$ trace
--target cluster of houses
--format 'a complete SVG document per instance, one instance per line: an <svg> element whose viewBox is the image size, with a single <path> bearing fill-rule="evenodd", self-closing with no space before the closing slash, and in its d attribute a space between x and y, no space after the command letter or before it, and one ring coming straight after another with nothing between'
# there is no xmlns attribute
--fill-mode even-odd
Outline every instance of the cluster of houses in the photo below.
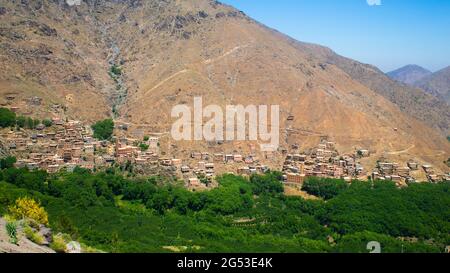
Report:
<svg viewBox="0 0 450 273"><path fill-rule="evenodd" d="M129 162L138 166L157 165L166 160L160 160L159 151L159 139L155 137L150 137L143 141L139 141L135 139L124 138L116 139L114 146L114 152L112 153L114 157L114 161L119 164L123 164ZM144 149L138 146L140 145L145 145Z"/></svg>
<svg viewBox="0 0 450 273"><path fill-rule="evenodd" d="M379 161L377 164L376 169L372 172L371 177L372 180L384 180L391 181L395 182L398 186L404 185L404 183L412 183L416 182L415 178L412 176L411 172L419 170L419 163L412 161L408 162L407 166L401 166L397 163L391 162L385 162Z"/></svg>
<svg viewBox="0 0 450 273"><path fill-rule="evenodd" d="M398 186L404 185L404 183L412 183L416 182L415 178L412 176L411 172L419 170L419 165L417 162L411 161L407 163L407 166L401 166L397 163L391 162L387 162L379 161L377 164L376 169L372 172L371 177L372 180L382 180L391 181L395 182Z"/></svg>
<svg viewBox="0 0 450 273"><path fill-rule="evenodd" d="M397 163L391 162L378 162L377 165L376 170L372 173L371 178L374 180L388 180L396 182L396 184L400 186L405 183L413 183L417 180L412 176L412 172L419 171L420 167L423 169L429 182L436 183L442 181L450 181L450 174L437 174L434 169L431 165L424 165L420 166L417 162L409 161L406 166L401 166Z"/></svg>
<svg viewBox="0 0 450 273"><path fill-rule="evenodd" d="M208 187L209 185L214 186L213 180L218 170L230 169L235 170L229 173L247 176L252 174L263 173L269 170L268 167L260 164L258 157L252 155L246 156L239 154L216 153L212 154L205 152L192 152L189 158L184 160L180 159L162 159L162 165L168 167L172 167L172 169L177 171L184 179L188 188L195 189L203 189Z"/></svg>
<svg viewBox="0 0 450 273"><path fill-rule="evenodd" d="M114 138L114 142L100 141L93 138L91 127L83 125L80 121L64 121L54 117L53 124L50 128L40 125L34 130L22 130L3 132L1 136L11 152L18 158L16 167L25 167L29 169L42 169L52 173L64 170L71 172L77 167L93 170L109 166L114 163L145 167L150 166L163 168L184 179L188 188L201 189L213 184L216 173L229 173L246 176L268 172L270 167L262 164L257 155L244 155L236 153L221 153L193 152L184 159L160 157L159 138L155 137L146 137L143 141L129 138ZM334 142L324 140L314 148L302 153L290 153L283 151L285 159L282 171L284 180L286 184L302 185L306 177L312 176L343 179L347 181L357 178L368 177L358 159L371 156L369 150L360 149L353 154L340 155L336 149ZM374 180L390 180L400 184L416 182L411 173L420 169L419 163L411 161L404 167L396 163L379 161L375 169L369 176ZM450 174L444 175L436 174L431 165L421 166L430 182L438 182L444 180L450 180ZM264 159L269 160L273 158L274 154L266 153ZM298 151L298 145L293 145L293 150Z"/></svg>
<svg viewBox="0 0 450 273"><path fill-rule="evenodd" d="M428 181L432 183L435 183L443 181L450 181L450 173L444 174L438 174L434 168L430 165L422 165L422 167L424 171L426 174Z"/></svg>
<svg viewBox="0 0 450 273"><path fill-rule="evenodd" d="M91 127L83 125L80 121L64 121L54 117L53 124L49 129L42 125L37 126L36 130L28 130L10 131L2 134L1 136L7 143L10 153L15 155L18 159L15 166L20 168L25 167L29 169L42 169L52 173L64 170L71 172L77 167L93 170L116 163L121 164L127 162L138 165L155 164L159 164L158 147L158 138L150 138L140 143L146 146L145 152L142 148L130 143L135 143L135 140L125 139L116 139L113 144L107 141L99 141L93 138Z"/></svg>
<svg viewBox="0 0 450 273"><path fill-rule="evenodd" d="M358 161L358 155L339 155L335 147L335 142L325 141L325 140L315 147L307 152L295 154L287 154L283 168L283 177L286 184L296 185L301 186L306 178L311 176L329 178L338 178L350 181L354 178L364 175L364 169ZM362 150L357 153L360 156L366 156L367 152Z"/></svg>
<svg viewBox="0 0 450 273"><path fill-rule="evenodd" d="M101 162L104 163L104 159L95 155L95 150L100 147L106 147L106 142L97 141L93 138L89 127L84 127L80 121L70 121L66 122L58 118L53 118L53 127L47 128L41 124L34 131L26 130L12 131L2 134L2 138L7 142L10 152L18 157L16 167L20 168L25 167L29 169L43 169L51 173L57 172L64 168L69 172L74 170L76 166L82 167L88 169L94 169L95 165Z"/></svg>

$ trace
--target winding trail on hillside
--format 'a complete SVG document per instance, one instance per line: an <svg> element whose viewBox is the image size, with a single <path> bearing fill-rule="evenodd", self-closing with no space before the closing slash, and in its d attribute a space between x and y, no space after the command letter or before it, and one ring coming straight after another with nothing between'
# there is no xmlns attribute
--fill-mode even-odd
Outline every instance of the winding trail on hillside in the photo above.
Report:
<svg viewBox="0 0 450 273"><path fill-rule="evenodd" d="M221 55L222 56L215 57L217 58L208 59L202 62L202 64L209 65L221 60L239 50L239 49L248 47L251 44L247 44L242 46L237 46ZM146 90L145 94L154 90L165 84L165 83L178 76L182 74L184 74L192 70L193 69L184 69L179 71L164 79L147 91ZM199 74L197 71L193 71L195 72Z"/></svg>
<svg viewBox="0 0 450 273"><path fill-rule="evenodd" d="M241 46L237 46L230 50L226 52L222 55L218 57L210 59L204 61L203 64L211 64L216 62L232 54L238 50L242 48L245 48L249 46L249 44L248 44Z"/></svg>
<svg viewBox="0 0 450 273"><path fill-rule="evenodd" d="M414 145L410 146L410 147L406 149L401 151L391 152L387 153L390 155L396 155L406 153L410 151L411 149L415 148L415 145Z"/></svg>
<svg viewBox="0 0 450 273"><path fill-rule="evenodd" d="M190 70L186 69L182 69L184 70L179 71L163 80L156 85L152 88L149 90L144 93L146 93L150 92L156 89L164 84L168 81L178 76L179 75L186 73Z"/></svg>

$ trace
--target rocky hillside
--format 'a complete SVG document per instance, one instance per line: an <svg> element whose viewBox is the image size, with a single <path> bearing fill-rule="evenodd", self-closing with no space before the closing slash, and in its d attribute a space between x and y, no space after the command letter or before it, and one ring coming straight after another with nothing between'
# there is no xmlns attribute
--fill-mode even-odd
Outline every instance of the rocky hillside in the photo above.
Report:
<svg viewBox="0 0 450 273"><path fill-rule="evenodd" d="M388 76L393 79L400 82L404 83L408 85L412 85L423 78L432 74L432 72L424 68L417 65L408 65L393 71L387 73Z"/></svg>
<svg viewBox="0 0 450 273"><path fill-rule="evenodd" d="M377 69L340 56L325 47L301 43L264 26L231 7L209 0L179 0L39 1L10 1L0 0L0 63L4 70L0 75L0 92L2 104L19 107L23 111L44 115L55 112L88 120L93 120L114 114L118 121L128 123L133 130L138 129L153 133L168 133L174 120L170 118L171 108L178 104L192 104L193 96L203 96L204 105L213 103L223 106L227 104L279 104L282 111L282 146L287 148L294 143L300 143L302 147L315 144L320 137L327 136L336 141L343 152L352 151L357 147L368 147L378 155L400 154L405 160L414 156L445 169L444 159L450 152L450 145L443 136L449 132L450 112L446 104L418 89L409 88L390 79ZM173 154L186 153L195 147L191 143L174 145L169 142L167 148ZM230 143L220 149L250 149L241 143ZM43 100L36 103L35 95ZM295 118L288 121L289 115Z"/></svg>
<svg viewBox="0 0 450 273"><path fill-rule="evenodd" d="M444 100L450 105L450 67L448 67L423 78L414 84L421 88L430 93Z"/></svg>
<svg viewBox="0 0 450 273"><path fill-rule="evenodd" d="M12 244L10 238L7 234L6 229L6 221L2 218L0 218L0 253L55 253L55 251L48 247L39 245L29 240L22 234L20 234L18 244Z"/></svg>

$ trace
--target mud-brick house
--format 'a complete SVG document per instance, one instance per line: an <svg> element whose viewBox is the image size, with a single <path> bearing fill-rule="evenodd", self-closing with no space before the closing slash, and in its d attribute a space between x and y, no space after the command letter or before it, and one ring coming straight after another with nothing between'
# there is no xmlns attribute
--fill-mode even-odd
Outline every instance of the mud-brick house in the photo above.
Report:
<svg viewBox="0 0 450 273"><path fill-rule="evenodd" d="M230 163L234 162L234 155L230 154L226 154L225 157L225 162Z"/></svg>
<svg viewBox="0 0 450 273"><path fill-rule="evenodd" d="M250 175L251 173L250 168L248 167L240 167L239 169L238 167L237 174L240 175Z"/></svg>
<svg viewBox="0 0 450 273"><path fill-rule="evenodd" d="M191 158L201 160L202 156L203 155L199 152L192 152L191 154Z"/></svg>
<svg viewBox="0 0 450 273"><path fill-rule="evenodd" d="M202 152L201 155L201 159L204 160L208 161L210 157L209 153L207 152Z"/></svg>
<svg viewBox="0 0 450 273"><path fill-rule="evenodd" d="M432 173L433 171L433 167L430 165L424 165L422 166L424 171L427 173Z"/></svg>
<svg viewBox="0 0 450 273"><path fill-rule="evenodd" d="M74 171L77 166L76 164L72 163L67 163L63 166L67 169L65 170L70 173Z"/></svg>
<svg viewBox="0 0 450 273"><path fill-rule="evenodd" d="M203 183L202 184L198 178L190 178L188 181L188 185L190 188L199 189L206 188L206 184L205 186Z"/></svg>
<svg viewBox="0 0 450 273"><path fill-rule="evenodd" d="M74 147L73 149L72 147L72 157L78 158L81 157L82 150L80 150L82 149L78 147Z"/></svg>
<svg viewBox="0 0 450 273"><path fill-rule="evenodd" d="M201 170L205 170L206 168L206 163L202 161L198 162L198 169Z"/></svg>
<svg viewBox="0 0 450 273"><path fill-rule="evenodd" d="M396 175L392 175L391 178L392 181L395 182L401 182L402 180L402 178L400 176Z"/></svg>
<svg viewBox="0 0 450 273"><path fill-rule="evenodd" d="M418 164L418 163L410 161L410 162L407 163L408 166L410 170L418 170L419 165Z"/></svg>
<svg viewBox="0 0 450 273"><path fill-rule="evenodd" d="M137 165L142 165L140 166L145 165L147 164L147 160L142 158L136 158L135 160L135 164Z"/></svg>
<svg viewBox="0 0 450 273"><path fill-rule="evenodd" d="M366 149L360 149L357 151L357 155L360 157L369 157L370 155L370 151Z"/></svg>
<svg viewBox="0 0 450 273"><path fill-rule="evenodd" d="M54 164L56 165L48 165L46 169L48 173L57 173L60 169L60 165Z"/></svg>
<svg viewBox="0 0 450 273"><path fill-rule="evenodd" d="M253 164L254 162L253 156L247 156L244 161L246 164Z"/></svg>
<svg viewBox="0 0 450 273"><path fill-rule="evenodd" d="M410 168L408 167L400 167L396 169L396 174L403 177L408 177L410 174Z"/></svg>
<svg viewBox="0 0 450 273"><path fill-rule="evenodd" d="M190 167L188 166L182 166L181 168L181 172L184 173L189 173L190 171Z"/></svg>
<svg viewBox="0 0 450 273"><path fill-rule="evenodd" d="M213 157L215 162L223 162L224 160L224 154L222 153L215 153Z"/></svg>
<svg viewBox="0 0 450 273"><path fill-rule="evenodd" d="M172 160L170 159L160 159L160 164L163 166L172 166Z"/></svg>
<svg viewBox="0 0 450 273"><path fill-rule="evenodd" d="M181 167L182 163L182 160L180 159L172 159L172 165L176 167Z"/></svg>
<svg viewBox="0 0 450 273"><path fill-rule="evenodd" d="M288 183L292 183L296 184L303 185L305 179L305 175L303 174L291 173L287 173L286 178L286 182Z"/></svg>
<svg viewBox="0 0 450 273"><path fill-rule="evenodd" d="M239 154L235 154L233 160L235 161L233 162L239 163L243 162L243 156Z"/></svg>
<svg viewBox="0 0 450 273"><path fill-rule="evenodd" d="M84 153L89 156L95 155L94 154L94 152L95 150L93 145L84 145Z"/></svg>

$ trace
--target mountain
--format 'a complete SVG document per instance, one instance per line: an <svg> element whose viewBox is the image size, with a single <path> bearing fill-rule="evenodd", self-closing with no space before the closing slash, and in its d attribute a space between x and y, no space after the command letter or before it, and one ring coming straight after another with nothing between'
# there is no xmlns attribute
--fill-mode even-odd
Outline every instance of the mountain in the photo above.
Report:
<svg viewBox="0 0 450 273"><path fill-rule="evenodd" d="M433 73L432 72L428 70L417 65L406 65L406 66L390 72L386 74L391 78L400 82L404 83L408 85L412 85L427 76L431 75Z"/></svg>
<svg viewBox="0 0 450 273"><path fill-rule="evenodd" d="M162 137L161 146L167 154L181 157L193 150L207 149L213 151L241 151L252 150L247 143L234 142L221 145L203 142L195 143L173 143L167 135L174 121L171 117L171 107L180 104L192 105L194 96L202 96L204 105L215 104L223 107L229 104L257 105L278 104L281 109L282 147L287 148L298 142L303 149L317 143L320 138L327 137L335 141L342 152L352 152L357 147L370 148L376 156L384 156L406 161L411 158L432 163L441 168L448 168L442 163L450 151L450 145L444 137L449 132L450 114L448 106L420 89L409 88L390 79L375 67L359 63L336 54L328 48L296 41L255 21L236 9L216 1L202 0L182 1L176 0L42 1L2 1L0 5L0 60L3 70L0 76L0 93L2 105L19 107L19 111L44 117L52 114L92 121L114 114L118 123L128 123L132 135L152 134L159 133ZM36 102L36 96L43 100Z"/></svg>
<svg viewBox="0 0 450 273"><path fill-rule="evenodd" d="M425 77L415 83L416 86L423 89L428 92L444 100L450 105L450 66Z"/></svg>

